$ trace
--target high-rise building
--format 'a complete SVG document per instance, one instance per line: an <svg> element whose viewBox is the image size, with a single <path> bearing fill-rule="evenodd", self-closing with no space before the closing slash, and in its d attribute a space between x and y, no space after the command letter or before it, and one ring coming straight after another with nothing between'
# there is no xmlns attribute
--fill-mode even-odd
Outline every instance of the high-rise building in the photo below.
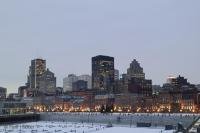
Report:
<svg viewBox="0 0 200 133"><path fill-rule="evenodd" d="M73 89L73 83L77 81L78 79L78 77L74 74L69 74L68 77L64 78L63 81L63 88L64 92L68 91L72 91Z"/></svg>
<svg viewBox="0 0 200 133"><path fill-rule="evenodd" d="M7 89L3 87L0 87L0 100L2 100L6 99Z"/></svg>
<svg viewBox="0 0 200 133"><path fill-rule="evenodd" d="M127 91L142 96L151 96L152 94L152 81L150 80L146 80L145 77L145 72L144 74L143 69L138 62L134 59L130 65L130 66L127 70L127 74L125 79L128 80L125 83L125 92L127 92Z"/></svg>
<svg viewBox="0 0 200 133"><path fill-rule="evenodd" d="M63 87L65 92L68 91L73 91L73 83L79 80L82 80L87 82L87 88L85 89L91 89L92 87L91 83L92 81L91 76L86 74L78 76L74 74L69 74L68 77L64 78L63 81Z"/></svg>
<svg viewBox="0 0 200 133"><path fill-rule="evenodd" d="M95 89L100 90L104 90L108 92L112 92L113 91L114 79L114 57L105 56L101 55L94 57L92 57L92 88Z"/></svg>
<svg viewBox="0 0 200 133"><path fill-rule="evenodd" d="M144 74L143 69L140 65L137 60L134 59L130 65L130 66L127 70L127 74L129 77L130 78L136 78L145 79L145 72Z"/></svg>
<svg viewBox="0 0 200 133"><path fill-rule="evenodd" d="M39 88L39 82L42 75L46 70L46 60L40 59L35 59L31 61L31 66L29 68L28 82L27 85L31 88Z"/></svg>
<svg viewBox="0 0 200 133"><path fill-rule="evenodd" d="M86 75L82 75L78 76L78 80L82 80L87 82L87 89L91 89L92 87L92 79L90 75L84 74Z"/></svg>
<svg viewBox="0 0 200 133"><path fill-rule="evenodd" d="M30 65L29 70L28 81L26 85L28 90L26 91L27 95L36 96L40 94L49 94L56 93L56 77L55 77L53 72L52 72L48 69L46 69L46 60L40 59L35 59L31 61L31 67ZM19 89L24 89L22 88L21 88ZM21 90L20 92L22 92Z"/></svg>
<svg viewBox="0 0 200 133"><path fill-rule="evenodd" d="M39 91L46 94L56 94L56 77L55 77L53 72L51 72L48 68L41 76L40 80L39 81Z"/></svg>
<svg viewBox="0 0 200 133"><path fill-rule="evenodd" d="M73 91L82 91L87 89L88 88L87 83L88 82L83 80L79 80L75 82L72 84Z"/></svg>

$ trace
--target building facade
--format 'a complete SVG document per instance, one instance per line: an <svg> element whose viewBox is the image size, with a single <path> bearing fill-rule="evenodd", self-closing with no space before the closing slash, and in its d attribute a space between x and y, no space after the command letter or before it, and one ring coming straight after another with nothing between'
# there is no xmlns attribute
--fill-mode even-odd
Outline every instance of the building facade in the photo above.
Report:
<svg viewBox="0 0 200 133"><path fill-rule="evenodd" d="M131 63L129 68L127 70L126 80L129 80L125 82L129 84L127 86L128 92L136 94L142 96L149 97L147 96L152 96L152 80L149 80L145 79L145 72L144 74L143 69L140 65L137 60L134 59Z"/></svg>
<svg viewBox="0 0 200 133"><path fill-rule="evenodd" d="M20 86L18 89L18 95L21 97L27 97L28 89L30 89L26 86Z"/></svg>
<svg viewBox="0 0 200 133"><path fill-rule="evenodd" d="M129 80L128 87L128 91L131 93L137 94L138 96L142 95L140 96L147 96L145 97L152 96L152 82L151 80L141 79L136 78L132 78Z"/></svg>
<svg viewBox="0 0 200 133"><path fill-rule="evenodd" d="M114 72L115 74L114 65L114 57L105 56L101 55L94 57L92 57L92 88L95 89L100 90L104 90L108 92L113 92L114 78Z"/></svg>
<svg viewBox="0 0 200 133"><path fill-rule="evenodd" d="M0 115L6 115L11 114L9 115L17 114L21 114L26 113L27 108L26 103L25 103L18 101L2 101L4 102L0 102Z"/></svg>
<svg viewBox="0 0 200 133"><path fill-rule="evenodd" d="M26 91L28 97L31 96L31 97L38 96L45 94L55 94L56 92L56 77L55 77L53 72L52 72L48 69L46 69L46 60L40 59L38 58L31 61L31 66L29 68L29 73L26 85L27 89L27 93ZM24 90L24 87L22 87L20 91L20 94L21 96Z"/></svg>
<svg viewBox="0 0 200 133"><path fill-rule="evenodd" d="M140 65L136 59L134 59L131 63L129 68L127 70L127 76L130 78L146 79L145 78L145 72L144 74L143 69Z"/></svg>
<svg viewBox="0 0 200 133"><path fill-rule="evenodd" d="M51 72L48 68L42 75L40 78L39 83L39 91L45 94L56 94L56 77L55 77L53 72Z"/></svg>
<svg viewBox="0 0 200 133"><path fill-rule="evenodd" d="M39 88L39 82L42 75L46 70L46 60L40 59L35 59L31 61L31 66L29 68L28 82L27 85L31 88Z"/></svg>
<svg viewBox="0 0 200 133"><path fill-rule="evenodd" d="M118 81L119 79L119 70L115 69L115 73L114 77L115 81Z"/></svg>
<svg viewBox="0 0 200 133"><path fill-rule="evenodd" d="M87 89L91 89L92 87L91 83L92 81L91 76L86 74L78 76L74 74L69 74L68 77L64 78L63 80L63 84L64 92L74 91L73 90L73 83L77 82L79 80L86 81L87 83Z"/></svg>
<svg viewBox="0 0 200 133"><path fill-rule="evenodd" d="M88 86L87 85L87 81L81 80L79 80L75 82L72 84L73 91L82 91L87 90Z"/></svg>
<svg viewBox="0 0 200 133"><path fill-rule="evenodd" d="M87 89L92 89L92 79L90 75L85 74L83 75L78 76L78 80L82 80L87 82Z"/></svg>
<svg viewBox="0 0 200 133"><path fill-rule="evenodd" d="M7 89L3 87L0 87L0 100L2 100L6 99Z"/></svg>
<svg viewBox="0 0 200 133"><path fill-rule="evenodd" d="M78 77L74 74L69 74L68 77L64 78L63 81L63 86L64 92L68 92L73 90L73 83L77 81L78 79Z"/></svg>

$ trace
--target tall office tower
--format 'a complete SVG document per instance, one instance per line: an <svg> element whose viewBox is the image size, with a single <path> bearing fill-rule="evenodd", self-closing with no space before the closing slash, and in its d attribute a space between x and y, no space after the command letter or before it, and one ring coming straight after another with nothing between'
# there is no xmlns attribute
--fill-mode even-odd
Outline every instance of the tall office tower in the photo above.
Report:
<svg viewBox="0 0 200 133"><path fill-rule="evenodd" d="M68 91L72 91L73 89L73 83L77 81L78 81L78 77L74 74L69 74L68 77L64 78L63 81L63 88L64 92Z"/></svg>
<svg viewBox="0 0 200 133"><path fill-rule="evenodd" d="M130 65L130 66L127 70L127 80L125 83L126 89L124 90L128 89L128 92L143 96L151 96L152 94L152 81L150 80L146 80L145 77L145 72L144 74L143 69L138 62L134 59Z"/></svg>
<svg viewBox="0 0 200 133"><path fill-rule="evenodd" d="M82 75L78 76L78 80L82 80L87 82L87 89L91 89L92 87L92 79L90 75L84 74L86 75Z"/></svg>
<svg viewBox="0 0 200 133"><path fill-rule="evenodd" d="M114 79L114 57L105 56L101 55L94 57L92 57L92 88L95 89L100 90L104 90L108 92L112 92L113 91Z"/></svg>
<svg viewBox="0 0 200 133"><path fill-rule="evenodd" d="M135 58L130 65L130 66L127 70L127 76L130 78L136 78L145 79L145 75L143 71L143 69L138 62L137 60L136 62Z"/></svg>
<svg viewBox="0 0 200 133"><path fill-rule="evenodd" d="M119 70L115 69L115 73L114 77L115 81L119 80Z"/></svg>
<svg viewBox="0 0 200 133"><path fill-rule="evenodd" d="M42 75L39 81L38 80L39 84L39 91L46 94L56 94L56 77L55 77L53 72L51 72L48 68Z"/></svg>
<svg viewBox="0 0 200 133"><path fill-rule="evenodd" d="M27 84L26 83L27 90L24 90L27 92L25 92L27 96L39 96L41 94L56 94L56 77L55 77L53 72L52 72L48 69L46 69L46 60L40 59L35 59L31 61L31 66L29 68L29 72ZM20 93L23 93L23 86L20 91Z"/></svg>
<svg viewBox="0 0 200 133"><path fill-rule="evenodd" d="M31 66L29 68L28 82L27 85L31 88L39 88L39 82L42 75L46 70L46 60L40 59L35 59L31 61Z"/></svg>

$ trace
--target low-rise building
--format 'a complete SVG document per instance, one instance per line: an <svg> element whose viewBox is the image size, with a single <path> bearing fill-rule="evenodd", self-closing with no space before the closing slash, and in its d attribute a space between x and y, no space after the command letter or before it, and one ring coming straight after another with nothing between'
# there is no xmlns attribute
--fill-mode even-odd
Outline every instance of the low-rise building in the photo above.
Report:
<svg viewBox="0 0 200 133"><path fill-rule="evenodd" d="M26 113L27 108L26 103L18 101L2 101L4 102L0 102L0 115L7 114L17 114Z"/></svg>

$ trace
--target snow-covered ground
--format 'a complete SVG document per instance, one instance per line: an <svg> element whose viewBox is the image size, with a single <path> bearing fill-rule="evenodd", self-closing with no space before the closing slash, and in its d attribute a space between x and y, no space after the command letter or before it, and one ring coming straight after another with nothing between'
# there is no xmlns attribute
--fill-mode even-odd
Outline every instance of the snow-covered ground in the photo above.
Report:
<svg viewBox="0 0 200 133"><path fill-rule="evenodd" d="M193 122L199 118L199 115L197 114L171 114L165 113L167 114L155 113L137 113L133 114L129 113L113 113L109 114L95 113L87 113L83 112L75 113L70 113L62 112L63 113L54 112L56 113L50 112L46 113L42 113L40 114L41 120L46 121L60 121L65 122L63 121L82 123L80 122L93 123L99 123L106 124L109 122L113 123L111 124L126 125L137 125L137 123L151 123L151 126L154 127L163 127L167 125L171 125L176 126L180 122L186 128L192 124L192 122Z"/></svg>
<svg viewBox="0 0 200 133"><path fill-rule="evenodd" d="M18 124L8 125L0 126L0 133L36 133L83 133L94 132L99 130L103 130L105 127L105 125L96 124L92 124L78 123L54 122L40 121L38 122L34 122Z"/></svg>
<svg viewBox="0 0 200 133"><path fill-rule="evenodd" d="M127 127L123 127L118 125L110 128L107 128L105 124L100 124L84 123L80 123L62 122L53 122L42 121L38 122L34 122L26 123L19 124L5 125L0 126L0 133L124 133L148 133L171 133L174 131L164 131L164 129L162 128L141 128L131 127L133 128Z"/></svg>
<svg viewBox="0 0 200 133"><path fill-rule="evenodd" d="M162 129L156 128L158 129L148 128L135 128L121 127L115 127L111 128L107 128L103 130L95 132L96 133L173 133L173 132L172 130L168 131L166 131Z"/></svg>

